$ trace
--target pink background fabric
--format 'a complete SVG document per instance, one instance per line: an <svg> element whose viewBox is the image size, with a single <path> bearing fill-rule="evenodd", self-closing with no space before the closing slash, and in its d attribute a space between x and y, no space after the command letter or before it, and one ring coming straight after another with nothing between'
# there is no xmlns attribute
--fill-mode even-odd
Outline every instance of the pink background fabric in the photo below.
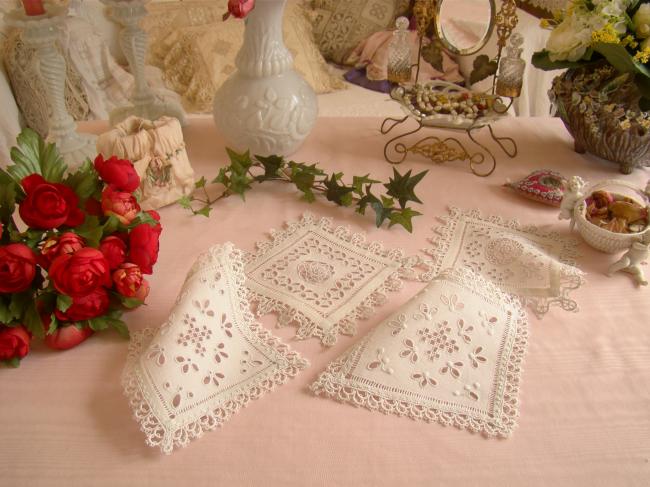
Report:
<svg viewBox="0 0 650 487"><path fill-rule="evenodd" d="M342 337L333 348L323 348L317 340L292 342L293 328L274 331L312 362L310 367L294 380L247 407L224 426L168 457L146 446L121 390L120 379L128 344L111 332L93 337L78 348L60 354L37 346L18 370L0 369L0 485L23 486L308 486L430 486L434 485L491 486L646 486L650 484L650 289L636 289L628 276L620 274L610 278L601 274L616 257L600 253L581 243L580 267L587 272L588 283L574 294L582 309L577 315L554 309L541 321L530 315L530 343L524 367L519 426L509 440L490 440L468 432L376 413L312 396L306 388L328 364L423 286L412 282L360 326L356 337ZM126 316L132 331L164 322L190 265L201 251L216 243L231 241L247 251L269 231L307 211L330 217L387 244L415 253L426 246L437 216L445 215L447 205L473 208L568 233L568 223L557 221L557 210L522 198L501 187L507 178L518 179L534 169L547 168L593 181L620 177L644 187L650 173L646 168L626 177L619 174L615 165L574 153L570 137L558 119L508 119L496 125L496 132L516 137L520 153L514 161L499 154L497 171L486 180L472 175L464 162L435 166L418 156L409 156L398 170L430 170L417 191L423 202L412 236L400 228L375 229L372 216L362 217L322 200L312 204L303 203L288 185L269 183L254 188L243 201L236 196L220 202L209 219L190 216L176 205L161 210L164 233L147 306ZM388 179L393 168L382 159L386 138L379 133L380 119L322 119L294 160L320 163L329 170ZM190 160L198 174L213 177L226 162L224 143L209 118L196 118L185 131ZM85 125L95 132L107 129L103 122ZM276 319L269 316L262 323L272 328Z"/></svg>

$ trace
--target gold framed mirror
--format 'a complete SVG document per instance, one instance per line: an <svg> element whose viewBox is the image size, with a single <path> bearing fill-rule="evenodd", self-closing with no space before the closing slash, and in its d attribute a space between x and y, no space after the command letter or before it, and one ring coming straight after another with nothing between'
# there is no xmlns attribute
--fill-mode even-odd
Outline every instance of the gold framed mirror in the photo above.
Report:
<svg viewBox="0 0 650 487"><path fill-rule="evenodd" d="M435 8L433 27L436 36L447 50L457 55L468 56L476 53L482 49L490 39L495 28L497 13L495 0L461 0L468 4L467 8L471 15L464 16L462 20L458 18L458 7L459 0L437 0ZM479 30L483 25L485 29L482 33L476 33L475 37L466 35L458 35L458 32L467 31L468 26Z"/></svg>

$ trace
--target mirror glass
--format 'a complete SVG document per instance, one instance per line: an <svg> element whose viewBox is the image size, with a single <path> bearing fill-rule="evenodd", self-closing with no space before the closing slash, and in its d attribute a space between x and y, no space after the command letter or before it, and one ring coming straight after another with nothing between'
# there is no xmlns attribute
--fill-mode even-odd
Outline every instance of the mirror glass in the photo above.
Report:
<svg viewBox="0 0 650 487"><path fill-rule="evenodd" d="M492 34L496 12L495 0L440 0L437 5L436 26L436 34L441 40L447 49L456 54L469 55L478 52L486 43Z"/></svg>

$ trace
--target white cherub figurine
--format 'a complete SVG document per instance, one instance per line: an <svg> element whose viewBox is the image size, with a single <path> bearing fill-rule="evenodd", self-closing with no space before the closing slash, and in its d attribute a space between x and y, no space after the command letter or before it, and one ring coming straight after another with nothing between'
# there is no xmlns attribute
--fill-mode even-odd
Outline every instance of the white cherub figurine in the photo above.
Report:
<svg viewBox="0 0 650 487"><path fill-rule="evenodd" d="M626 272L632 274L637 284L643 286L649 285L641 268L641 263L647 259L650 251L650 244L647 244L641 241L638 241L633 243L631 247L623 256L620 260L610 266L608 272L608 276L610 276L614 273L620 271Z"/></svg>
<svg viewBox="0 0 650 487"><path fill-rule="evenodd" d="M568 190L564 193L560 208L560 213L558 217L559 220L568 219L570 220L570 229L573 230L575 224L574 215L574 209L576 205L584 196L582 190L585 185L585 181L579 176L574 176L569 180Z"/></svg>

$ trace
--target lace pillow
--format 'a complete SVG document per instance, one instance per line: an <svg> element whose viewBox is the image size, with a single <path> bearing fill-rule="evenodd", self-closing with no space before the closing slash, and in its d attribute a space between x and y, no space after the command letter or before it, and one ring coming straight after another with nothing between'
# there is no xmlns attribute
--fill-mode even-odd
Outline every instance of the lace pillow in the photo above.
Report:
<svg viewBox="0 0 650 487"><path fill-rule="evenodd" d="M221 17L227 8L227 0L203 2L183 2L179 8L189 3L186 12L167 15L174 19L170 22L162 20L157 26L151 19L147 27L153 32L149 55L150 62L163 70L166 83L181 95L188 110L202 112L211 111L215 92L236 69L235 64L236 55L243 42L245 23L237 20L222 22ZM294 66L317 93L325 93L346 87L343 79L331 72L313 40L313 31L307 12L297 0L290 0L285 8L284 21L284 41L294 58ZM155 17L158 9L174 12L170 6L153 4L149 8Z"/></svg>
<svg viewBox="0 0 650 487"><path fill-rule="evenodd" d="M568 186L568 180L558 172L547 170L539 170L531 173L523 179L512 182L507 182L504 186L512 189L523 197L549 205L559 207L561 204L565 191Z"/></svg>
<svg viewBox="0 0 650 487"><path fill-rule="evenodd" d="M322 218L317 220L307 213L300 221L289 224L284 231L271 231L272 241L258 242L256 254L250 256L246 267L247 285L252 292L252 299L257 302L257 315L278 312L278 326L293 324L299 325L297 336L302 339L317 337L326 345L334 344L339 334L353 334L356 329L356 320L366 318L373 312L373 308L385 302L387 291L398 291L402 285L401 277L410 277L415 260L406 258L401 250L385 250L379 242L367 243L364 235L351 233L346 227L333 227L330 219Z"/></svg>
<svg viewBox="0 0 650 487"><path fill-rule="evenodd" d="M374 33L393 28L395 19L407 11L409 4L409 0L359 0L355 1L343 0L312 0L311 5L316 14L314 22L314 33L321 52L325 58L340 64L344 63L353 49L362 41Z"/></svg>
<svg viewBox="0 0 650 487"><path fill-rule="evenodd" d="M468 270L449 270L444 272L423 290L340 358L333 362L311 387L312 392L369 409L430 422L434 421L494 436L508 436L516 425L519 404L518 395L522 365L527 339L527 322L525 312L517 300Z"/></svg>
<svg viewBox="0 0 650 487"><path fill-rule="evenodd" d="M253 399L257 398L296 375L307 363L254 321L250 311L244 281L242 253L230 244L214 247L199 257L189 273L169 318L158 330L148 329L133 335L123 377L123 387L148 445L157 446L165 453L171 453L174 447L185 447L190 441L221 425Z"/></svg>

